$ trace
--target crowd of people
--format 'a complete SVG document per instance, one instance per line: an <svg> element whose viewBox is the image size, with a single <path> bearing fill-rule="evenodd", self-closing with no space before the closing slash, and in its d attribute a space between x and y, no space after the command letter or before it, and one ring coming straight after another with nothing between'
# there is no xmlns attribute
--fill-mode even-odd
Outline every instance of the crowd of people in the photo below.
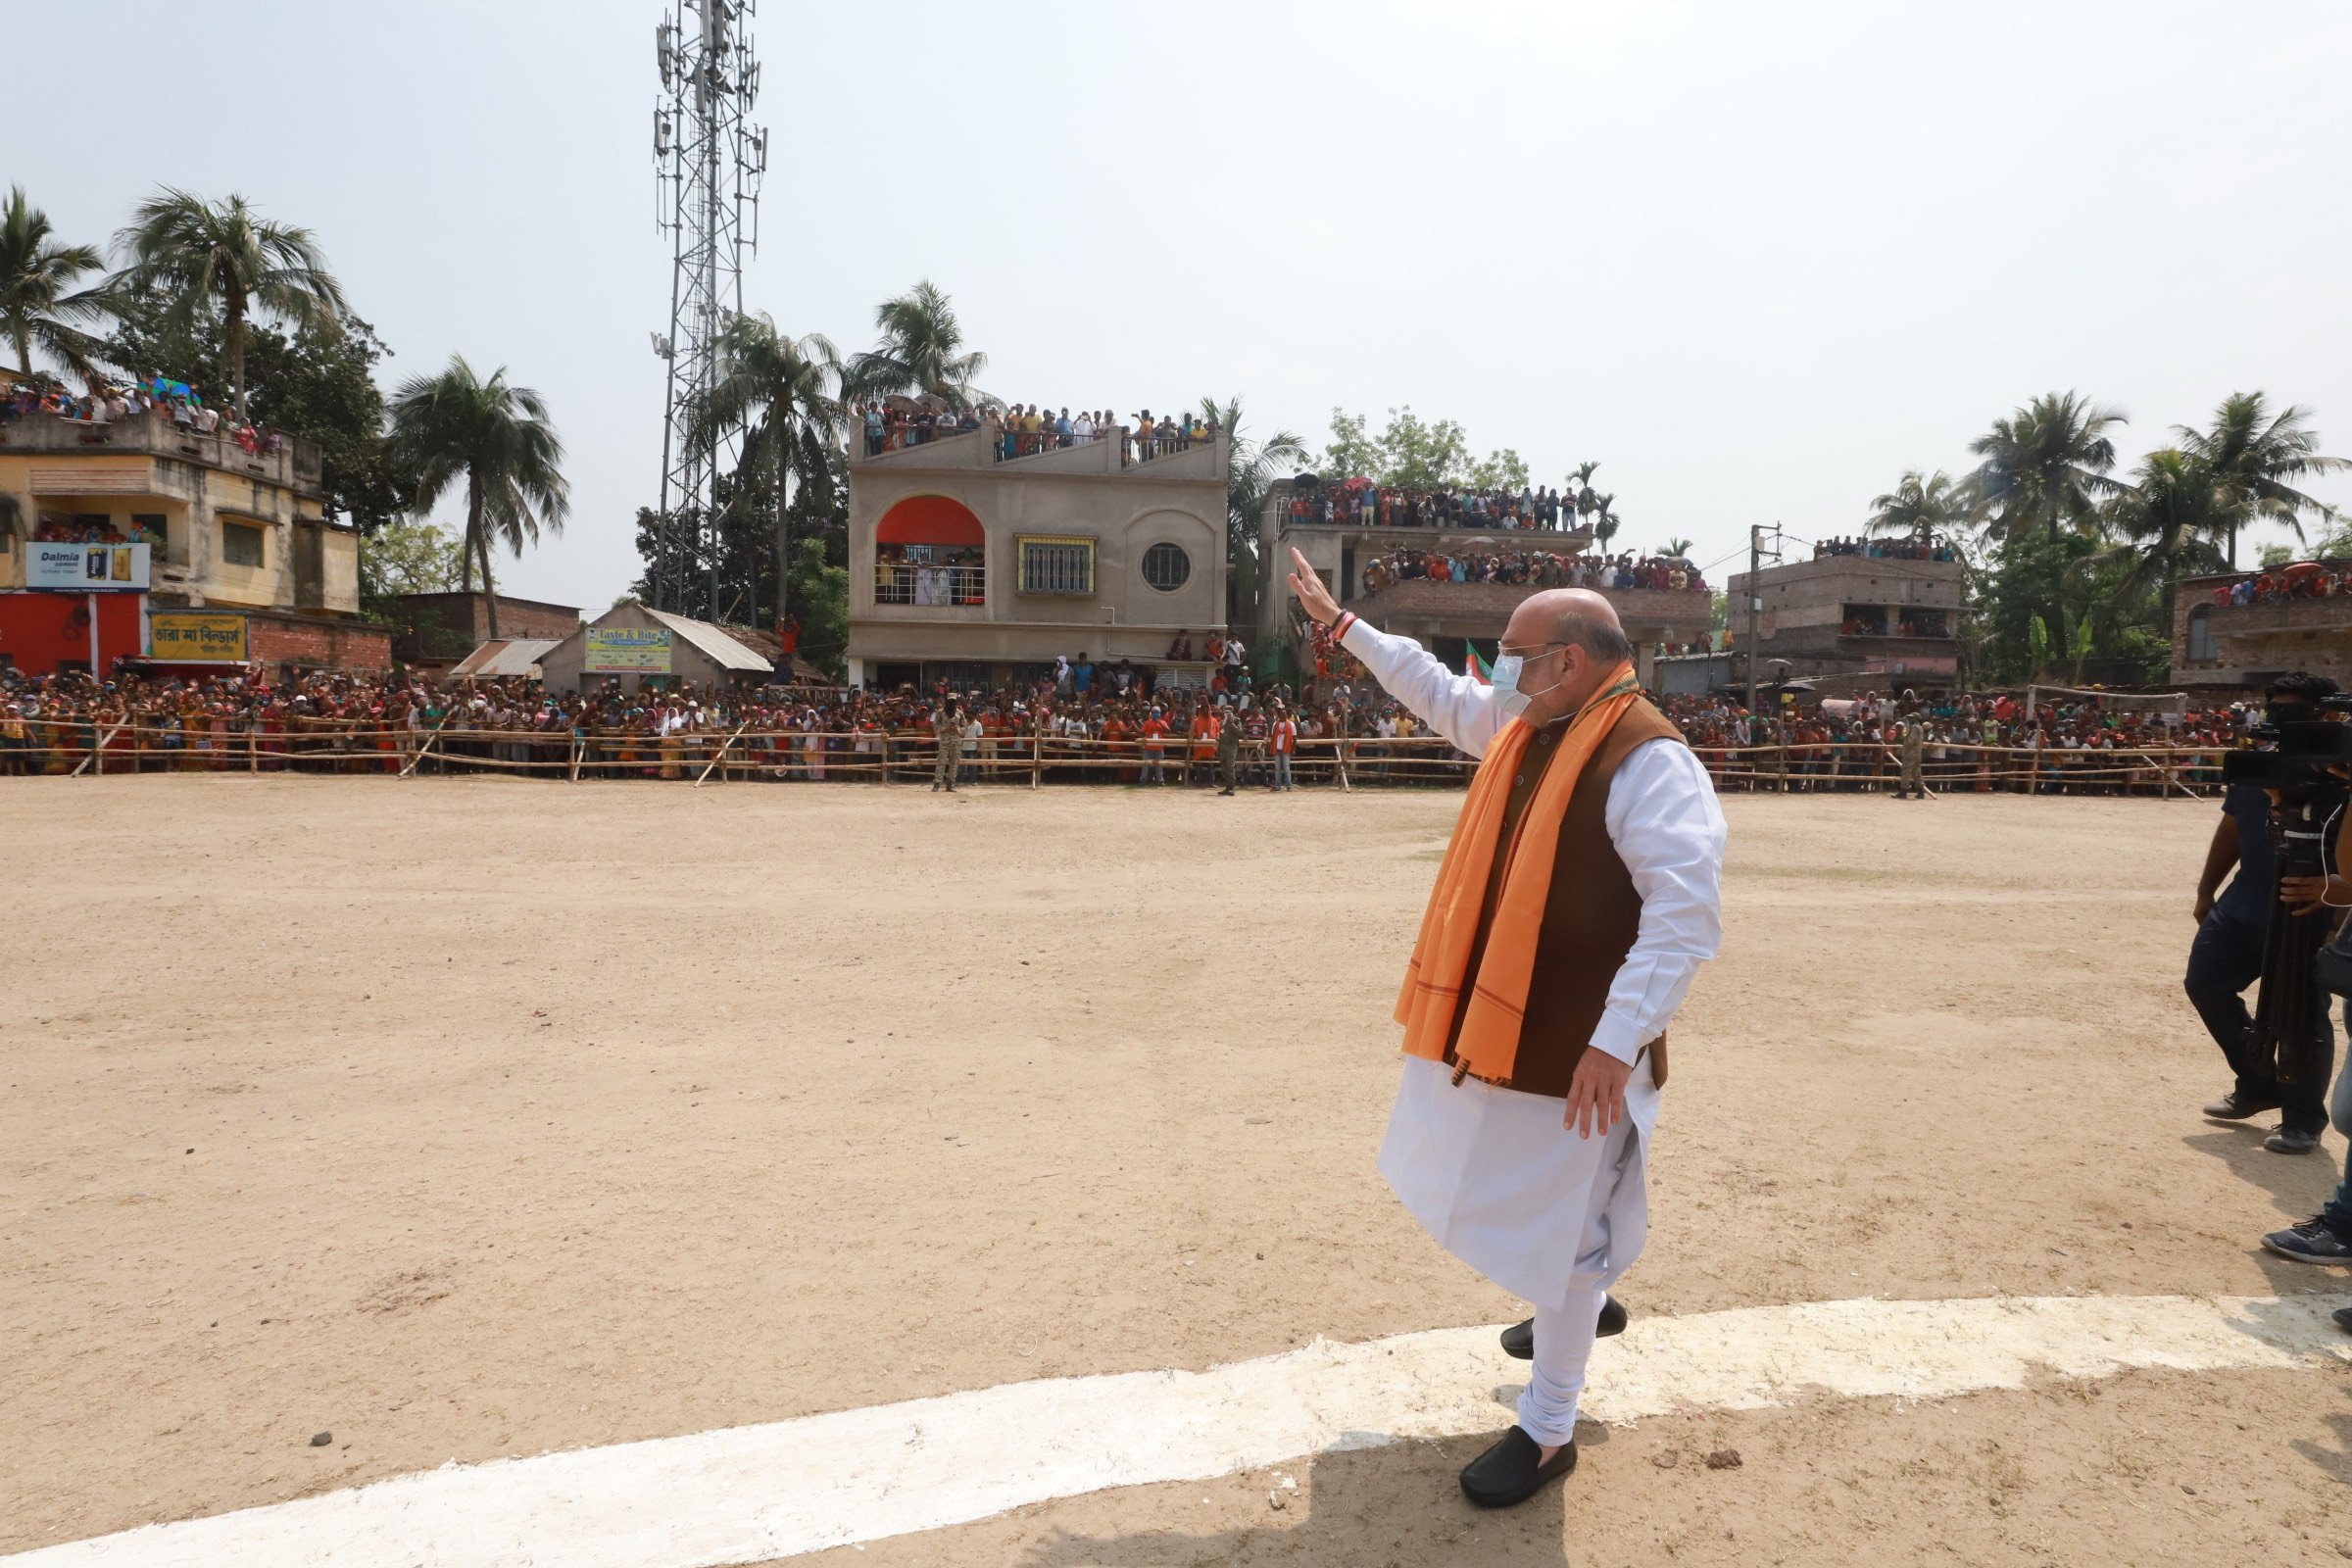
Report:
<svg viewBox="0 0 2352 1568"><path fill-rule="evenodd" d="M1916 537L1869 538L1844 537L1816 542L1814 549L1814 559L1848 556L1875 559L1938 562L1954 562L1960 559L1956 549L1941 537L1931 536L1924 539Z"/></svg>
<svg viewBox="0 0 2352 1568"><path fill-rule="evenodd" d="M1253 685L1238 639L1203 642L1212 672L1201 684L1155 684L1149 667L1063 658L1026 688L981 691L795 687L623 689L614 681L581 694L558 694L521 679L457 680L319 674L290 680L148 678L122 669L103 683L81 674L33 678L0 671L0 770L8 774L209 769L363 772L502 770L583 777L686 778L713 765L728 778L922 780L934 768L943 721L953 721L960 778L1029 782L1207 782L1224 774L1217 744L1233 725L1235 781L1271 787L1309 783L1458 784L1473 765L1385 694L1344 648L1318 637L1298 684ZM1665 698L1661 704L1725 790L1858 791L1889 788L1905 732L1916 731L1932 788L2059 794L2208 793L2219 788L2220 761L2256 716L2244 707L2166 712L2102 700L2028 706L2014 694L1912 697L1875 693L1752 715L1728 696Z"/></svg>
<svg viewBox="0 0 2352 1568"><path fill-rule="evenodd" d="M131 383L102 382L79 394L53 380L20 382L0 397L0 424L12 423L39 414L95 427L135 419L160 418L197 434L222 434L251 456L282 451L288 440L284 433L261 423L239 420L204 403L201 394L185 383L159 377L147 377Z"/></svg>
<svg viewBox="0 0 2352 1568"><path fill-rule="evenodd" d="M1362 590L1368 595L1398 582L1428 580L1457 583L1488 582L1518 586L1636 589L1703 593L1710 591L1699 569L1685 558L1658 556L1639 558L1631 551L1615 557L1562 554L1545 551L1494 552L1396 550L1368 562L1362 569Z"/></svg>
<svg viewBox="0 0 2352 1568"><path fill-rule="evenodd" d="M1122 463L1142 462L1213 442L1220 430L1215 420L1191 414L1153 416L1148 408L1129 416L1124 425L1112 410L1057 410L1033 404L1011 404L997 409L953 411L918 405L905 399L853 401L850 412L853 423L861 429L868 457L989 428L1000 461L1107 440L1120 441Z"/></svg>
<svg viewBox="0 0 2352 1568"><path fill-rule="evenodd" d="M1405 489L1379 485L1361 477L1293 489L1288 507L1293 524L1335 524L1355 526L1573 530L1577 515L1574 500L1549 487L1539 490L1525 485L1515 492L1502 488Z"/></svg>
<svg viewBox="0 0 2352 1568"><path fill-rule="evenodd" d="M2211 596L2215 604L2228 606L2337 597L2352 594L2352 562L2301 562L2268 567L2214 586Z"/></svg>

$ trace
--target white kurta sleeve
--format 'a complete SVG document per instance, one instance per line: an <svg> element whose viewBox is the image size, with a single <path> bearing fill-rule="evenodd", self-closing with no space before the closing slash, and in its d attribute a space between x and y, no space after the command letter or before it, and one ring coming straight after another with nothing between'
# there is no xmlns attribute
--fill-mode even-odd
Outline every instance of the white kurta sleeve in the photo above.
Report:
<svg viewBox="0 0 2352 1568"><path fill-rule="evenodd" d="M1629 1063L1666 1029L1701 964L1716 956L1721 942L1720 882L1727 828L1707 773L1690 747L1662 737L1643 744L1627 758L1613 777L1604 814L1607 831L1642 901L1637 939L1616 973L1590 1045Z"/></svg>
<svg viewBox="0 0 2352 1568"><path fill-rule="evenodd" d="M1470 756L1482 757L1487 746L1509 719L1494 699L1491 686L1471 676L1454 673L1413 639L1382 633L1357 618L1343 637L1343 646L1366 666L1386 691Z"/></svg>

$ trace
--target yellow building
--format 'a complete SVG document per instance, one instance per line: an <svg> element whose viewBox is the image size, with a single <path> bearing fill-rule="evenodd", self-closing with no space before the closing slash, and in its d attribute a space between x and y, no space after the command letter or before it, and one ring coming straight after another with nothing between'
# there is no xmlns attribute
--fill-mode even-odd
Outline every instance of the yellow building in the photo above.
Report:
<svg viewBox="0 0 2352 1568"><path fill-rule="evenodd" d="M0 423L0 593L25 588L25 545L30 540L119 537L152 542L149 602L155 608L244 612L248 619L250 659L269 669L387 668L390 649L383 629L358 623L360 539L356 528L325 518L318 450L288 437L276 450L247 450L227 429L203 434L157 411L102 424L36 414Z"/></svg>

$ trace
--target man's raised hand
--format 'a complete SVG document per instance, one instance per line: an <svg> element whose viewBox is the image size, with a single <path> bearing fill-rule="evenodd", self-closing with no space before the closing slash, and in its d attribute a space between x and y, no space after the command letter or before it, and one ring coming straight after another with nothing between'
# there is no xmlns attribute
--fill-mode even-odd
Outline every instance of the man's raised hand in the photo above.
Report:
<svg viewBox="0 0 2352 1568"><path fill-rule="evenodd" d="M1318 574L1297 548L1291 550L1295 567L1289 577L1290 587L1309 616L1321 624L1330 625L1340 615L1339 608Z"/></svg>

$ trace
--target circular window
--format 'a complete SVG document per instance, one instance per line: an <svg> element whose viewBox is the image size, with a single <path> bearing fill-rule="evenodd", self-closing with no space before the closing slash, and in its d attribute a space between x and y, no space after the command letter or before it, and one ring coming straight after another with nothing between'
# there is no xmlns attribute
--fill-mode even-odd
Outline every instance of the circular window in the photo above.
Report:
<svg viewBox="0 0 2352 1568"><path fill-rule="evenodd" d="M1160 591L1173 591L1183 586L1189 578L1190 562L1185 550L1172 543L1159 543L1149 548L1142 559L1142 570L1145 581L1151 586Z"/></svg>

